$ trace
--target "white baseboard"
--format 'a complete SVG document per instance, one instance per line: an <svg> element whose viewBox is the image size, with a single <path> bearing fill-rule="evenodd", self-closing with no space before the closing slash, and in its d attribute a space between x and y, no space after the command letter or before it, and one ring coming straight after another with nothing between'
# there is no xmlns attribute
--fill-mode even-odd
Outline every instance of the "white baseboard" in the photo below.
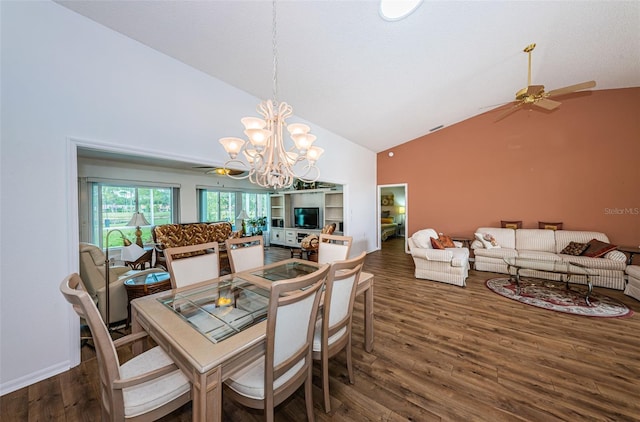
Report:
<svg viewBox="0 0 640 422"><path fill-rule="evenodd" d="M0 386L0 396L10 393L22 388L59 374L71 369L68 360L41 370L16 379L2 384Z"/></svg>

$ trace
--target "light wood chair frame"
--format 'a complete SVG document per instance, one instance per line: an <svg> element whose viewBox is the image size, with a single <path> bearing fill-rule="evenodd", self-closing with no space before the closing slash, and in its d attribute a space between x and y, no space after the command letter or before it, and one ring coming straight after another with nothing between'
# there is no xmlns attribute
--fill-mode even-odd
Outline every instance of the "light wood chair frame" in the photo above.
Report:
<svg viewBox="0 0 640 422"><path fill-rule="evenodd" d="M170 413L191 401L191 387L187 392L147 413L125 419L123 389L151 381L180 369L175 364L171 364L128 379L120 378L120 363L116 349L129 344L143 340L148 336L147 332L142 332L125 336L113 341L101 317L95 304L89 295L84 289L84 285L80 277L76 272L65 278L60 285L60 290L64 297L73 307L76 313L87 322L94 338L96 354L99 368L102 415L102 421L152 421L160 418Z"/></svg>
<svg viewBox="0 0 640 422"><path fill-rule="evenodd" d="M260 400L243 395L226 386L224 392L235 401L250 408L264 409L266 422L274 421L274 408L294 393L303 383L305 388L305 399L307 415L309 422L314 422L312 384L312 351L314 331L322 291L330 266L325 264L319 270L305 276L274 282L271 287L267 319L265 361L264 389L264 399ZM314 301L308 326L306 340L302 346L286 360L277 366L274 365L275 349L275 334L279 307L295 303L307 298L314 294ZM304 356L304 363L297 373L277 389L273 389L274 381L298 364Z"/></svg>
<svg viewBox="0 0 640 422"><path fill-rule="evenodd" d="M358 257L348 260L332 262L325 285L324 300L322 311L321 338L321 349L312 353L313 359L321 361L322 384L325 410L328 414L331 410L329 388L329 359L343 350L346 350L346 358L349 381L351 385L355 383L352 360L352 318L357 286L367 253L363 251ZM332 300L335 284L352 277L352 282L346 315L341 319L330 326L332 307ZM344 328L346 333L329 346L328 340Z"/></svg>
<svg viewBox="0 0 640 422"><path fill-rule="evenodd" d="M165 256L167 269L170 275L171 283L173 289L184 287L196 282L178 283L176 281L176 277L173 266L173 262L180 260L194 258L201 255L196 255L182 258L178 256L188 253L200 252L215 254L217 258L217 274L212 274L211 279L216 278L220 276L220 255L218 242L211 242L199 244L164 249L164 254Z"/></svg>
<svg viewBox="0 0 640 422"><path fill-rule="evenodd" d="M351 236L338 235L328 234L320 234L319 238L318 251L318 263L320 264L331 263L322 260L323 256L322 252L323 246L327 246L327 244L339 244L347 246L346 253L344 259L347 259L349 256L352 243L353 239Z"/></svg>
<svg viewBox="0 0 640 422"><path fill-rule="evenodd" d="M240 272L254 268L260 267L264 265L264 239L262 235L240 238L232 238L225 240L225 245L232 273ZM244 266L243 263L238 260L238 256L234 252L242 248L260 248L262 256L262 262L251 266ZM234 259L234 253L236 256Z"/></svg>

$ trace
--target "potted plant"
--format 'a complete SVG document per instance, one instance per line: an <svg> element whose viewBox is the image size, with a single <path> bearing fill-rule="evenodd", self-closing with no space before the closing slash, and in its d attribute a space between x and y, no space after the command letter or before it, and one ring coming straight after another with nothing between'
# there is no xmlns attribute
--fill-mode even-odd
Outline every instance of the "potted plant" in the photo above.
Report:
<svg viewBox="0 0 640 422"><path fill-rule="evenodd" d="M257 217L249 220L249 224L251 227L251 231L253 235L260 235L262 234L264 229L265 229L267 217Z"/></svg>

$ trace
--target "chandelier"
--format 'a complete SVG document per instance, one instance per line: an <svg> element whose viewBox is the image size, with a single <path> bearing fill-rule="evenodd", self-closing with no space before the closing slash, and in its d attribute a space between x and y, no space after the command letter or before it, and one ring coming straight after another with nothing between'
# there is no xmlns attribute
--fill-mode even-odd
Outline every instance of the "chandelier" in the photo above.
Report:
<svg viewBox="0 0 640 422"><path fill-rule="evenodd" d="M297 178L307 183L318 181L320 173L316 163L325 150L313 144L317 137L309 133L310 127L301 123L286 124L286 119L293 114L293 108L285 102L277 102L277 76L276 5L274 0L272 16L273 78L273 100L262 101L256 109L262 117L246 117L241 119L248 142L240 138L226 137L219 140L230 158L225 164L225 169L243 169L249 173L241 176L227 173L229 177L236 179L248 179L252 183L265 188L281 189L290 187ZM285 145L285 127L294 145L288 150Z"/></svg>

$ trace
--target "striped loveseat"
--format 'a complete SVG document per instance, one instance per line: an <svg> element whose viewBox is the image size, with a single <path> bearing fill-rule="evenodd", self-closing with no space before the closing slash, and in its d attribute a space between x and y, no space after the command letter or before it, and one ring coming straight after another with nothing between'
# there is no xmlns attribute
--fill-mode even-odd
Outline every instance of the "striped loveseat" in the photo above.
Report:
<svg viewBox="0 0 640 422"><path fill-rule="evenodd" d="M577 243L587 243L593 239L609 244L609 238L602 232L540 229L521 229L481 227L476 230L475 239L471 245L475 258L475 270L502 273L508 274L507 265L503 259L507 257L517 257L541 260L557 260L574 263L591 269L597 276L592 278L592 285L620 290L625 289L625 279L626 257L621 251L611 250L601 257L592 257L566 254L561 252L572 242ZM560 280L560 275L530 270L523 270L521 274L532 277L556 280ZM571 281L586 284L586 279L574 276ZM491 245L487 240L493 238L495 245Z"/></svg>

